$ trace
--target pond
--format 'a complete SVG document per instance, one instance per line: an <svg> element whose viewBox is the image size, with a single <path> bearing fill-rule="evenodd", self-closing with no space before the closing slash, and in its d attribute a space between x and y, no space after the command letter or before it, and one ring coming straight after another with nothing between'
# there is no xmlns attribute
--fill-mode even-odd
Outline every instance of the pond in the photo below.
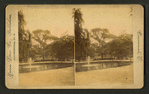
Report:
<svg viewBox="0 0 149 94"><path fill-rule="evenodd" d="M29 64L24 65L20 65L19 68L19 73L25 73L39 71L49 70L56 69L64 68L69 67L73 67L74 64L72 63L34 63L36 64L32 64L30 67Z"/></svg>
<svg viewBox="0 0 149 94"><path fill-rule="evenodd" d="M90 62L89 66L87 63L77 63L76 66L76 72L81 72L95 70L99 70L103 69L112 68L120 67L129 65L133 63L132 61L109 61L105 62ZM33 63L30 67L29 64L20 65L19 68L19 73L25 73L39 71L50 70L64 68L69 67L73 67L74 64L72 63L34 63L34 65Z"/></svg>
<svg viewBox="0 0 149 94"><path fill-rule="evenodd" d="M120 67L129 65L133 63L132 61L109 61L105 62L90 62L89 66L87 63L77 63L76 66L76 72L81 72L95 70L99 70L103 69L112 68Z"/></svg>

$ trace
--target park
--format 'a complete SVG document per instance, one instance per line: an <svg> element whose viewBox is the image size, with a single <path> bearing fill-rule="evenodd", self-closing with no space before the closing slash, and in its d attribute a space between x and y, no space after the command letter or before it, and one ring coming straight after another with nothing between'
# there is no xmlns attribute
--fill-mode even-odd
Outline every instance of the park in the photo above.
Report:
<svg viewBox="0 0 149 94"><path fill-rule="evenodd" d="M52 27L49 29L41 29L37 28L30 31L30 30L24 28L26 24L30 24L25 21L25 14L21 11L18 12L19 36L19 85L28 87L29 86L62 86L85 85L108 85L115 84L113 85L119 84L117 85L133 84L133 36L129 30L127 31L123 29L128 28L129 25L127 23L131 24L131 10L126 8L125 10L130 13L125 14L126 17L130 19L130 20L126 21L125 18L120 17L118 21L117 19L120 15L124 15L119 9L117 11L110 9L105 11L111 11L104 14L100 14L100 18L98 12L88 11L82 8L73 8L68 10L72 11L72 15L66 16L66 15L71 14L66 12L64 17L61 13L61 16L65 18L52 18L56 20L56 21L49 21L54 23L53 28L57 28L59 26L60 29L56 30L59 31L64 27L60 26L65 24L60 23L62 22L66 22L67 20L64 21L63 19L71 19L71 23L73 27L71 31L67 31L71 26L65 25L66 33L65 31L60 31L64 33L57 36L60 32L55 33L55 35L51 32L57 32L53 31ZM118 24L111 21L115 21L119 23L123 21L124 27ZM116 16L106 16L111 15L112 11ZM53 11L60 16L59 11ZM51 13L46 10L45 15L49 15L47 13ZM90 18L94 13L95 18ZM55 25L54 22L58 22L57 24L62 24L60 25ZM97 19L101 19L101 22L98 22ZM110 18L111 22L106 20ZM97 9L98 11L102 11L101 9ZM119 34L114 31L115 30L120 33ZM56 19L62 20L59 22ZM119 12L119 15L115 13ZM51 18L56 16L50 16ZM38 20L37 18L33 20ZM113 27L118 28L113 29ZM71 32L69 35L68 32ZM48 18L47 16L46 22ZM39 24L33 23L37 25ZM115 26L112 25L115 24Z"/></svg>

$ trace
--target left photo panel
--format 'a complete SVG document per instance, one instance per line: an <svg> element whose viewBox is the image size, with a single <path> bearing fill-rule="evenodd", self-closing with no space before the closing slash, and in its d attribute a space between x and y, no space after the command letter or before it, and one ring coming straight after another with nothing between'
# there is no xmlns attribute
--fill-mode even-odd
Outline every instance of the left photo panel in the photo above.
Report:
<svg viewBox="0 0 149 94"><path fill-rule="evenodd" d="M73 65L74 53L74 46L73 19L71 13L71 9L64 7L63 8L59 7L42 8L38 7L28 7L26 8L20 9L18 12L18 21L19 53L19 86L28 86L26 87L35 86L67 86L74 85L74 69Z"/></svg>
<svg viewBox="0 0 149 94"><path fill-rule="evenodd" d="M18 20L17 23L18 32L14 33L18 33L16 37L18 38L18 50L18 62L19 60L18 67L18 79L19 87L40 87L61 86L74 86L75 84L74 63L74 21L72 17L72 9L68 7L64 6L40 6L36 5L38 6L19 6L16 10Z"/></svg>

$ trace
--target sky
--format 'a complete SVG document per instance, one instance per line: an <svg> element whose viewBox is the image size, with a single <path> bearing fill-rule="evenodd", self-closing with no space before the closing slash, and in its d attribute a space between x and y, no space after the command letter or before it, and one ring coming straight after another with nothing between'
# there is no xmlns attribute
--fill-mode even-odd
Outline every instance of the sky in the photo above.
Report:
<svg viewBox="0 0 149 94"><path fill-rule="evenodd" d="M70 35L74 35L74 25L72 16L71 11L72 13L72 9L66 8L61 9L59 8L50 8L52 9L46 8L27 8L23 9L23 11L25 18L26 23L25 28L26 29L27 29L31 32L38 29L46 30L50 30L51 34L56 36L59 37L65 33L66 32Z"/></svg>
<svg viewBox="0 0 149 94"><path fill-rule="evenodd" d="M74 21L72 17L72 9L75 8L80 8L82 12L84 21L83 28L85 28L91 31L91 29L98 28L107 28L109 31L111 33L118 36L119 35L125 33L132 34L132 16L130 16L131 8L130 6L121 6L123 5L116 6L110 5L112 6L100 5L93 5L89 6L85 5L80 6L78 5L75 6L73 5L69 6L44 6L46 7L39 6L41 7L37 6L23 7L19 9L22 10L24 14L26 23L27 23L25 26L26 31L27 29L31 32L38 29L46 30L50 30L51 34L56 36L59 37L67 32L67 34L72 35L74 35Z"/></svg>
<svg viewBox="0 0 149 94"><path fill-rule="evenodd" d="M132 33L132 16L130 16L131 7L114 6L106 7L108 6L104 6L100 7L91 7L91 8L89 7L81 8L81 10L83 14L83 18L85 22L84 23L83 27L89 29L87 30L91 31L91 29L96 28L106 28L110 31L109 32L115 35L119 35L125 32L126 33Z"/></svg>

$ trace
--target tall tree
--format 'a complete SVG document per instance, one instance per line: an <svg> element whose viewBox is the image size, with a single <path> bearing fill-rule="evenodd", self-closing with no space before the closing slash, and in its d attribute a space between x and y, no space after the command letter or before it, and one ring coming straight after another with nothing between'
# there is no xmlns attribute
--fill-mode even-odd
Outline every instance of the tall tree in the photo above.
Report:
<svg viewBox="0 0 149 94"><path fill-rule="evenodd" d="M34 31L33 32L33 36L34 40L35 40L39 43L41 48L42 48L42 56L44 61L45 57L45 52L46 52L45 48L47 45L47 41L50 40L57 40L58 38L52 35L51 34L49 30L44 30L38 29Z"/></svg>
<svg viewBox="0 0 149 94"><path fill-rule="evenodd" d="M46 49L48 50L46 54L48 55L50 52L51 57L55 58L59 60L72 59L74 58L74 36L72 36L66 35L68 36L63 36L56 41L55 41L47 46Z"/></svg>
<svg viewBox="0 0 149 94"><path fill-rule="evenodd" d="M91 34L92 32L91 37L97 41L98 41L98 42L100 45L100 54L103 59L104 52L105 54L104 47L103 47L106 43L106 41L105 43L106 39L115 38L115 35L114 35L108 32L110 31L107 29L95 28L91 30Z"/></svg>
<svg viewBox="0 0 149 94"><path fill-rule="evenodd" d="M22 11L18 11L18 25L19 39L19 61L22 62L27 62L27 59L31 56L29 56L31 44L31 35L29 31L24 29L24 25L26 25L26 23L24 19L24 15Z"/></svg>
<svg viewBox="0 0 149 94"><path fill-rule="evenodd" d="M74 29L75 33L75 59L77 60L81 60L81 57L86 56L87 56L87 49L88 47L87 46L89 42L88 43L89 39L89 36L88 36L89 34L87 30L83 30L82 25L84 22L83 18L82 17L82 13L80 7L79 9L75 9L74 7L73 12L74 21L74 25L75 29L74 27L75 31ZM87 36L87 37L85 36L86 34Z"/></svg>
<svg viewBox="0 0 149 94"><path fill-rule="evenodd" d="M109 54L115 57L121 58L126 57L132 58L133 56L133 36L130 34L125 34L121 35L116 38L110 42L109 42L107 46L108 46L108 48Z"/></svg>

